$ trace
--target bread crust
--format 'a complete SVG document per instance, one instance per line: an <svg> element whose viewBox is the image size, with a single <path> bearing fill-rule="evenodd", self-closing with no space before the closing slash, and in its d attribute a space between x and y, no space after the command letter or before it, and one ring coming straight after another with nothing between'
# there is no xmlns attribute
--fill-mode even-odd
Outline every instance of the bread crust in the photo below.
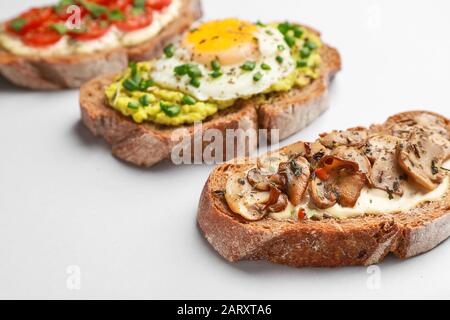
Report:
<svg viewBox="0 0 450 320"><path fill-rule="evenodd" d="M334 48L325 45L320 49L323 60L321 76L306 87L301 89L295 88L288 92L273 94L267 99L271 102L261 104L258 99L251 99L237 102L235 106L220 112L203 123L204 131L211 128L218 129L225 136L226 129L256 130L260 128L265 129L280 129L280 138L283 139L305 127L329 107L327 96L329 83L332 78L341 68L341 62L339 54ZM194 141L194 126L186 126L171 128L148 123L137 124L127 117L121 115L107 105L104 95L104 87L112 82L113 76L108 76L95 79L82 86L80 93L80 103L82 119L91 132L97 136L102 137L111 145L113 154L118 158L136 165L149 167L171 156L171 150L179 141L171 141L171 136L174 131L180 129L186 129L191 140ZM242 155L247 155L258 147L256 141L248 141ZM238 154L238 150L228 150L223 142L225 160L231 159ZM204 141L203 148L207 147L210 143Z"/></svg>
<svg viewBox="0 0 450 320"><path fill-rule="evenodd" d="M248 222L231 212L220 190L224 190L228 174L245 169L242 165L227 163L215 168L208 179L201 196L198 211L198 224L207 240L221 256L231 262L242 260L266 260L295 267L333 267L355 265L369 265L381 262L387 254L392 253L401 258L408 258L429 251L450 236L450 190L438 201L425 203L407 212L374 216L365 216L340 220L331 218L319 221L307 220L298 223L266 219L256 222ZM409 113L402 113L388 119L387 123L403 117ZM415 111L411 113L422 113L427 111ZM448 125L448 120L438 115L444 119Z"/></svg>
<svg viewBox="0 0 450 320"><path fill-rule="evenodd" d="M96 77L120 72L127 66L129 61L140 61L153 58L159 55L164 47L189 28L192 23L202 16L201 0L182 0L181 15L168 25L156 36L142 44L128 48L119 48L91 54L84 54L64 56L36 57L25 57L12 54L0 48L0 74L13 83L19 86L35 90L58 90L70 88L78 88L84 83Z"/></svg>

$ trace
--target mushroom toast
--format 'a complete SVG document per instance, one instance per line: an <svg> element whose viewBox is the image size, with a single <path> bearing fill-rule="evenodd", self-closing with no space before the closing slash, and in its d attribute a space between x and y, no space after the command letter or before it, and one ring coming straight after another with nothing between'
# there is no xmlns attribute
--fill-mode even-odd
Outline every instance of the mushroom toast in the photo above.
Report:
<svg viewBox="0 0 450 320"><path fill-rule="evenodd" d="M401 258L408 258L430 250L450 236L450 192L449 188L450 148L450 121L444 117L427 111L415 111L394 115L383 124L364 128L360 127L323 134L313 143L298 142L255 159L228 162L215 168L205 185L199 204L198 223L211 245L225 258L230 261L263 259L296 267L311 266L332 267L348 265L366 265L379 263L390 251Z"/></svg>
<svg viewBox="0 0 450 320"><path fill-rule="evenodd" d="M130 64L129 68L119 75L95 79L81 87L80 102L83 122L95 135L104 137L112 146L113 152L117 157L137 165L150 166L171 156L171 151L180 142L172 137L180 129L185 129L186 133L183 137L193 140L196 132L194 124L202 123L203 148L209 144L204 137L208 129L214 129L225 139L227 130L279 129L279 138L285 138L303 128L328 108L327 92L330 79L340 68L340 58L338 52L321 41L319 33L305 26L286 22L273 24L253 23L231 18L203 23L195 26L177 41L165 47L163 56L150 61ZM224 152L230 160L235 153L234 146ZM257 141L248 142L247 151L257 148ZM223 142L225 150L228 143Z"/></svg>
<svg viewBox="0 0 450 320"><path fill-rule="evenodd" d="M80 87L83 83L97 76L120 72L127 66L129 60L138 61L149 59L159 54L163 47L181 33L187 30L194 21L201 16L200 0L60 0L56 5L31 9L5 22L0 24L0 74L19 86L35 89L46 90Z"/></svg>

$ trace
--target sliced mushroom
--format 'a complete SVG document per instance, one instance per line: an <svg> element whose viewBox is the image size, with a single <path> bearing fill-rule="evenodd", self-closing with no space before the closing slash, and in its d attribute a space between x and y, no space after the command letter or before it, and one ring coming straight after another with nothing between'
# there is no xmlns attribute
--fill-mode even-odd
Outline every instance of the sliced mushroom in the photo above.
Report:
<svg viewBox="0 0 450 320"><path fill-rule="evenodd" d="M269 191L270 189L270 185L269 176L265 175L262 174L260 169L256 168L252 168L247 174L247 179L251 186L260 191Z"/></svg>
<svg viewBox="0 0 450 320"><path fill-rule="evenodd" d="M310 144L302 141L301 141L294 143L287 146L281 149L281 152L285 154L290 158L300 156L307 157L307 156L310 152Z"/></svg>
<svg viewBox="0 0 450 320"><path fill-rule="evenodd" d="M260 156L257 160L257 167L262 171L265 173L276 173L278 170L279 164L288 160L289 156L283 153L279 152L270 152Z"/></svg>
<svg viewBox="0 0 450 320"><path fill-rule="evenodd" d="M320 162L315 172L309 186L309 191L311 199L316 207L323 209L331 207L337 203L345 207L354 207L366 182L365 174L359 171L359 166L356 162L345 160L332 156L325 156Z"/></svg>
<svg viewBox="0 0 450 320"><path fill-rule="evenodd" d="M353 146L358 147L363 146L366 142L368 137L367 130L361 127L356 128L352 128L344 131L334 131L330 133L321 134L319 140L321 144L328 148L332 149L336 147L343 146Z"/></svg>
<svg viewBox="0 0 450 320"><path fill-rule="evenodd" d="M267 211L262 209L269 200L270 196L269 192L256 192L247 180L247 172L239 172L229 177L226 184L225 193L225 198L231 210L245 218L246 220L255 221L263 219L268 213Z"/></svg>
<svg viewBox="0 0 450 320"><path fill-rule="evenodd" d="M383 190L391 194L403 195L403 186L405 182L406 176L402 169L400 167L397 160L397 145L402 141L398 138L390 135L375 135L369 139L365 147L365 154L372 163L372 167L369 181L372 187Z"/></svg>
<svg viewBox="0 0 450 320"><path fill-rule="evenodd" d="M287 195L283 193L277 188L272 188L270 191L269 195L269 199L266 204L265 203L264 210L265 210L272 213L280 212L284 210L285 210L288 205L288 199Z"/></svg>
<svg viewBox="0 0 450 320"><path fill-rule="evenodd" d="M279 167L279 174L285 177L286 181L286 192L288 196L290 202L295 206L299 205L302 201L305 192L307 188L310 175L309 162L303 156L298 156L292 159L287 162L281 163Z"/></svg>
<svg viewBox="0 0 450 320"><path fill-rule="evenodd" d="M430 140L427 131L420 127L416 127L411 133L408 140L398 145L398 160L400 165L407 174L417 183L426 189L431 191L438 187L444 177L442 170L440 169L443 163L444 155L444 149Z"/></svg>
<svg viewBox="0 0 450 320"><path fill-rule="evenodd" d="M317 165L323 157L330 154L330 150L328 149L324 146L318 141L311 143L306 143L307 148L308 152L307 152L306 157L309 161L312 168L316 167Z"/></svg>
<svg viewBox="0 0 450 320"><path fill-rule="evenodd" d="M357 163L359 167L359 171L365 174L367 179L370 180L371 163L370 163L369 159L365 156L361 150L354 147L341 146L334 149L331 154L332 155L341 159L346 160L352 161Z"/></svg>
<svg viewBox="0 0 450 320"><path fill-rule="evenodd" d="M449 124L445 122L443 118L429 113L421 113L417 114L411 113L413 114L406 114L399 119L388 120L388 127L392 135L405 139L407 139L414 129L419 126L423 128L427 133L429 139L436 144L442 147L444 152L444 159L450 159L450 131Z"/></svg>

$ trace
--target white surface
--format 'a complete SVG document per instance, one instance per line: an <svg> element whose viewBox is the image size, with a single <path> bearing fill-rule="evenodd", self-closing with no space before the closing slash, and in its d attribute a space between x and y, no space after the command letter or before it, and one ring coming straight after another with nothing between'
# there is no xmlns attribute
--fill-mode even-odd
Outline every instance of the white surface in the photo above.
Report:
<svg viewBox="0 0 450 320"><path fill-rule="evenodd" d="M111 156L109 148L101 141L93 138L80 123L76 91L49 93L26 92L0 81L0 135L1 139L0 172L0 298L13 298L262 298L310 299L325 298L450 298L450 241L445 242L430 253L403 262L395 258L388 258L381 266L381 286L379 290L370 290L366 283L369 277L366 268L316 269L294 269L262 262L227 263L215 253L203 239L196 226L196 212L198 198L211 167L205 166L188 166L174 167L167 163L145 170L126 165ZM205 0L206 18L224 17L238 12L241 17L253 20L277 20L292 19L309 24L322 31L325 40L340 49L344 69L337 77L332 90L332 108L307 129L282 144L301 139L314 139L317 134L327 130L384 121L391 114L413 108L426 108L450 117L448 94L450 68L449 1L436 1L317 1ZM0 1L0 21L31 5L37 5L46 1ZM81 290L68 290L66 270L71 264L81 267Z"/></svg>

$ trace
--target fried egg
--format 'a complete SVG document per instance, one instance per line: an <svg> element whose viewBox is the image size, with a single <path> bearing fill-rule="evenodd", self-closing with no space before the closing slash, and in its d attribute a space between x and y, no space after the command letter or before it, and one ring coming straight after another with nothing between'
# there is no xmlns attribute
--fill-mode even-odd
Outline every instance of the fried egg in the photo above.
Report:
<svg viewBox="0 0 450 320"><path fill-rule="evenodd" d="M226 101L249 97L266 91L274 84L291 74L295 69L295 62L283 36L277 28L260 24L255 24L235 19L227 19L208 22L200 25L184 35L180 42L174 46L172 52L155 61L151 73L152 78L160 87L181 91L194 97L200 101ZM195 76L177 71L184 66L195 66Z"/></svg>

